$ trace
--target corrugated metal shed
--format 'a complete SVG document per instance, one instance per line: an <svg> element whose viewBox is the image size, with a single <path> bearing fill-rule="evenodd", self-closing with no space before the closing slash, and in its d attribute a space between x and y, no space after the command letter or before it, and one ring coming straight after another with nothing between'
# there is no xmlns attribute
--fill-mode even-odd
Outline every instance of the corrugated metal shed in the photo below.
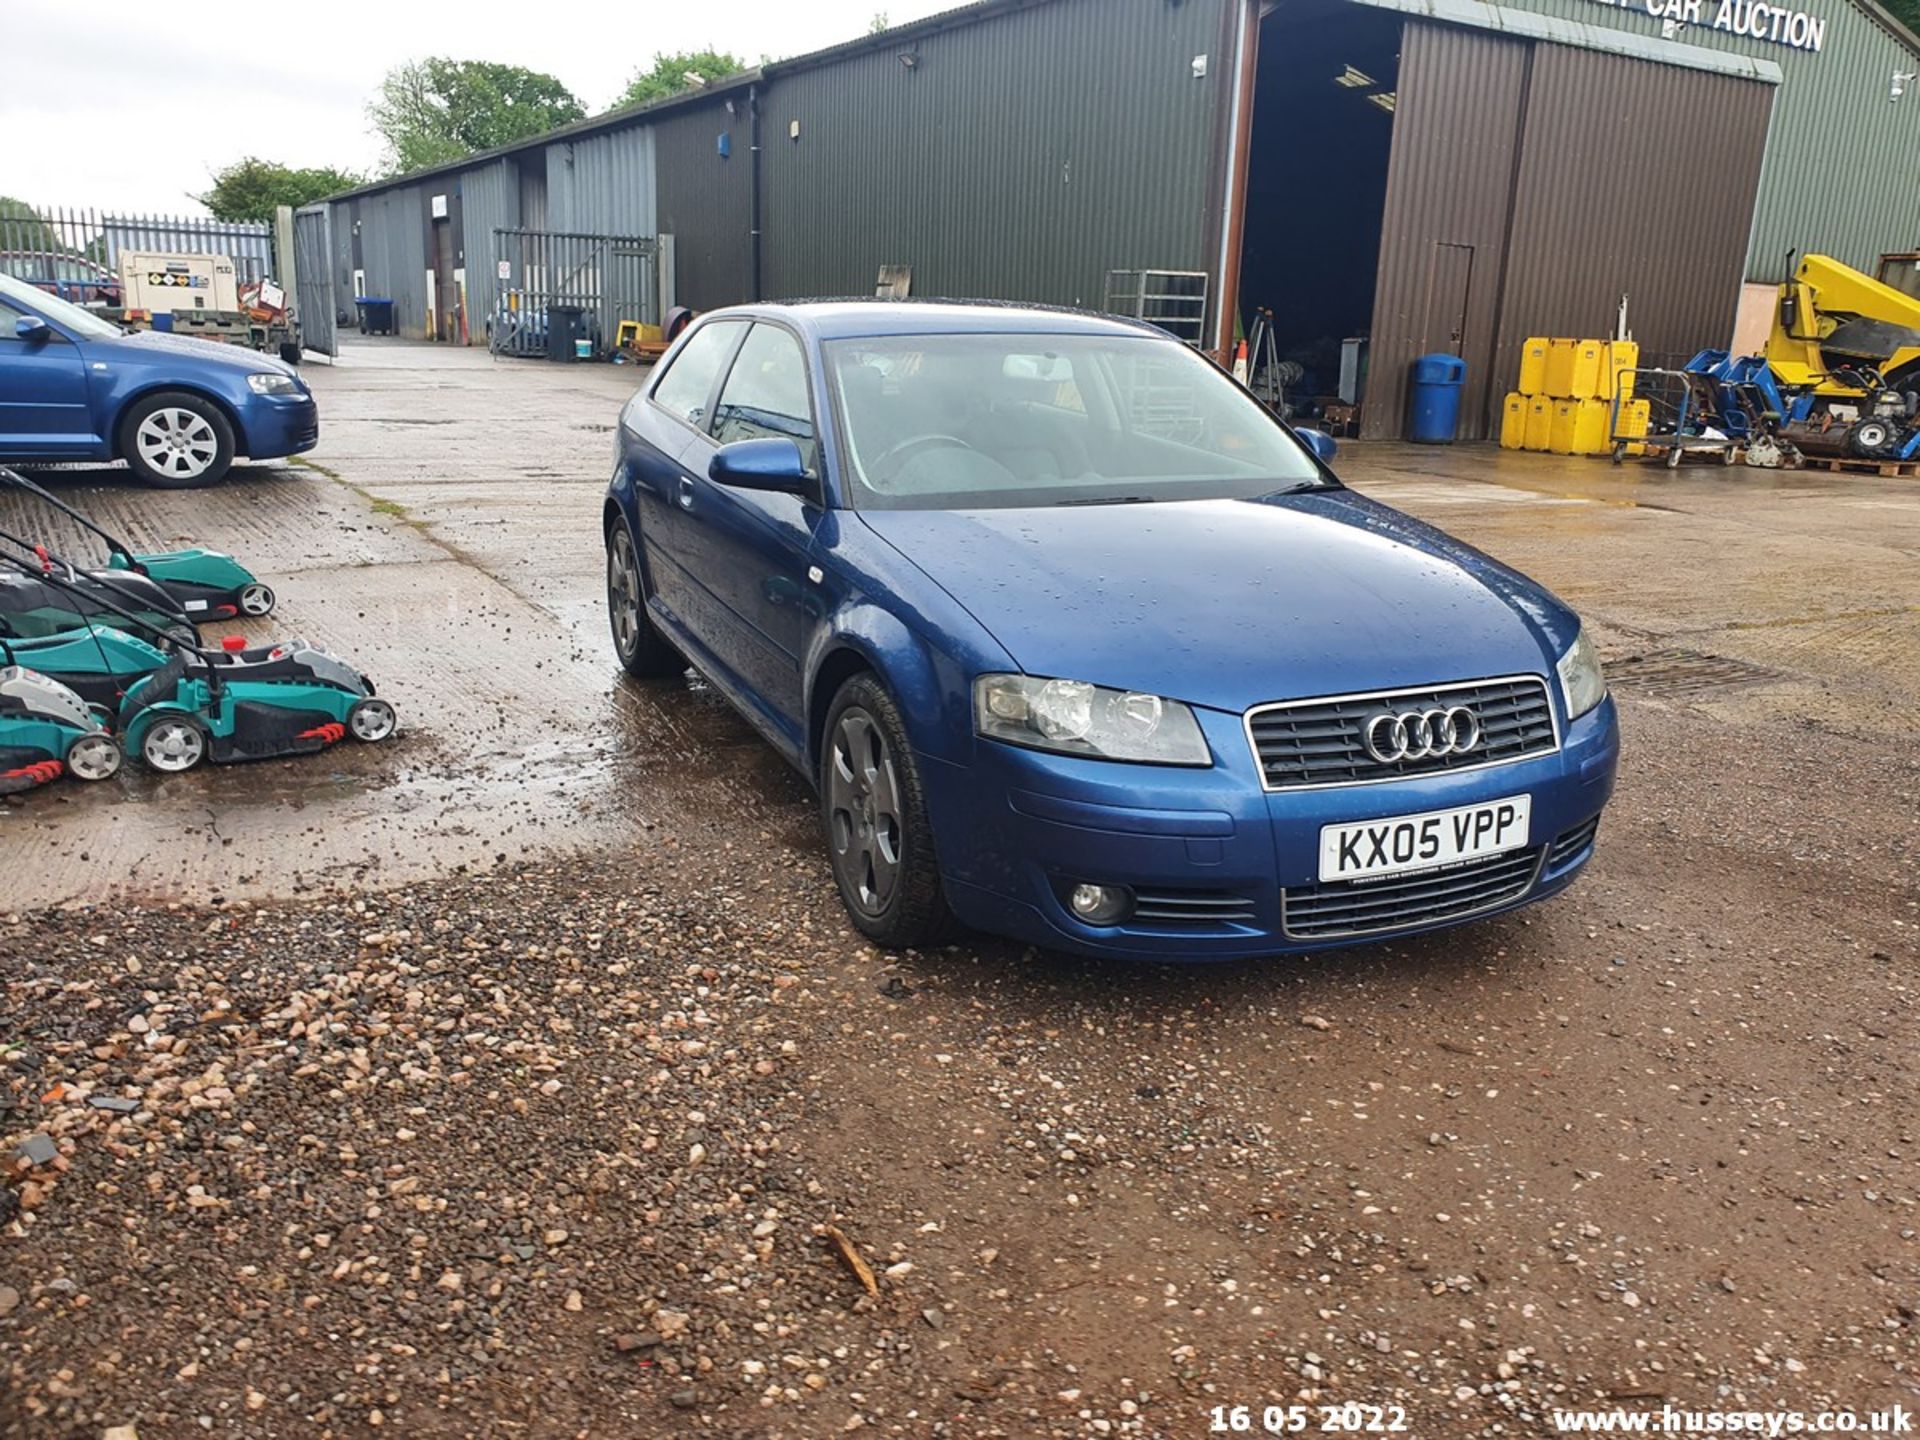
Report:
<svg viewBox="0 0 1920 1440"><path fill-rule="evenodd" d="M1920 247L1920 90L1912 83L1899 103L1890 103L1891 76L1920 69L1920 49L1877 12L1847 0L1792 0L1827 21L1822 50L1813 53L1713 29L1718 0L1705 0L1702 23L1683 26L1677 40L1775 62L1782 73L1746 264L1747 279L1769 281L1784 279L1784 256L1789 248L1820 250L1871 272L1881 250ZM1505 0L1516 7L1659 38L1663 25L1640 4L1611 5L1598 0ZM1683 150L1691 137L1678 136L1674 142Z"/></svg>
<svg viewBox="0 0 1920 1440"><path fill-rule="evenodd" d="M550 144L546 148L547 212L545 228L562 232L648 237L655 233L654 137L650 127L638 126Z"/></svg>
<svg viewBox="0 0 1920 1440"><path fill-rule="evenodd" d="M702 311L744 301L752 296L750 250L752 158L745 96L739 96L730 115L723 99L664 116L654 124L659 232L674 236L677 302ZM720 138L727 138L728 155L720 154Z"/></svg>
<svg viewBox="0 0 1920 1440"><path fill-rule="evenodd" d="M1209 172L1217 110L1231 77L1220 51L1223 0L1056 0L999 14L986 22L856 50L828 67L774 68L763 101L763 286L767 297L871 292L881 264L912 265L914 293L1099 305L1107 269L1121 268L1206 269L1209 264ZM1204 77L1194 76L1196 57L1208 57Z"/></svg>
<svg viewBox="0 0 1920 1440"><path fill-rule="evenodd" d="M492 230L519 225L519 188L515 162L502 158L462 173L458 182L462 203L462 243L466 276L469 334L474 344L485 343L487 318L493 313L498 291Z"/></svg>
<svg viewBox="0 0 1920 1440"><path fill-rule="evenodd" d="M426 332L426 244L423 187L411 183L357 198L346 205L345 232L353 237L351 244L352 261L341 292L349 298L353 293L350 271L354 264L364 271L365 295L390 298L395 302L395 325L400 334L424 339ZM342 217L336 212L336 228L341 227Z"/></svg>

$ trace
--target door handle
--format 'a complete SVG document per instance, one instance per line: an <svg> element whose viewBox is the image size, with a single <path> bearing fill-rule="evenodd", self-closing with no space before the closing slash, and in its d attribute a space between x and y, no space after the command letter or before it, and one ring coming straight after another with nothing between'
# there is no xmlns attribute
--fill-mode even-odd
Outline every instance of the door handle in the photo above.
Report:
<svg viewBox="0 0 1920 1440"><path fill-rule="evenodd" d="M678 503L683 510L692 510L694 502L694 492L693 483L690 477L681 476L678 482Z"/></svg>

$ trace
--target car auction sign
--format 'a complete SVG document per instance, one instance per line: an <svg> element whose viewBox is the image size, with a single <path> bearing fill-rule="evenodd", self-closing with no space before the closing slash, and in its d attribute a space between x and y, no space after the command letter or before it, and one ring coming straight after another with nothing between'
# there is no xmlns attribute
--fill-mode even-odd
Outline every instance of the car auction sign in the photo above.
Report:
<svg viewBox="0 0 1920 1440"><path fill-rule="evenodd" d="M1650 16L1680 25L1705 25L1716 31L1766 41L1816 53L1823 48L1827 19L1804 10L1769 3L1765 0L1596 0L1601 4L1620 9L1644 9Z"/></svg>

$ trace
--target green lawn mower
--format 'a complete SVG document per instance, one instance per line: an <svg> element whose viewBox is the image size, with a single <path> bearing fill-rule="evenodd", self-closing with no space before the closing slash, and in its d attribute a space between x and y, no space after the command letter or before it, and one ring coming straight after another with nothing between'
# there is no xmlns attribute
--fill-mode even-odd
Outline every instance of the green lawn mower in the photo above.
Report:
<svg viewBox="0 0 1920 1440"><path fill-rule="evenodd" d="M0 486L38 498L99 539L108 551L104 569L113 576L131 574L146 578L167 594L186 617L197 623L242 617L261 618L271 614L276 604L275 592L227 553L196 547L173 551L140 552L49 492L11 469L0 466Z"/></svg>
<svg viewBox="0 0 1920 1440"><path fill-rule="evenodd" d="M302 640L250 647L241 636L228 637L216 651L173 636L164 652L126 632L143 629L160 639L161 633L135 613L94 596L86 603L118 610L116 625L83 624L54 635L4 642L20 658L51 667L59 679L110 715L121 744L156 770L171 773L190 769L205 761L224 763L314 753L348 737L370 744L388 739L398 726L393 705L376 695L372 682L340 658ZM42 582L80 602L77 584L56 570L39 576ZM0 574L27 568L31 562L0 553Z"/></svg>
<svg viewBox="0 0 1920 1440"><path fill-rule="evenodd" d="M166 665L167 653L124 629L96 624L86 624L44 636L10 640L0 636L0 663L23 665L66 686L111 724L129 687Z"/></svg>
<svg viewBox="0 0 1920 1440"><path fill-rule="evenodd" d="M129 615L135 619L143 632L197 643L198 629L177 601L149 577L130 571L80 571L44 548L0 530L0 540L18 554L34 558L0 569L0 636L18 640L50 636L88 624L120 625Z"/></svg>
<svg viewBox="0 0 1920 1440"><path fill-rule="evenodd" d="M105 780L120 770L123 750L81 698L54 679L12 663L0 666L0 795L16 793L51 782L66 773L85 781Z"/></svg>

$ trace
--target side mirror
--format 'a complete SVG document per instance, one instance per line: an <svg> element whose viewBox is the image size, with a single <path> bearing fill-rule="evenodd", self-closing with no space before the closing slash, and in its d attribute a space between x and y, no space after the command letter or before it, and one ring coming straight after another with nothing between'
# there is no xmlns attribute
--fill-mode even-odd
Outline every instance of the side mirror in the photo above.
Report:
<svg viewBox="0 0 1920 1440"><path fill-rule="evenodd" d="M707 474L714 482L737 488L782 493L805 494L809 487L805 464L798 444L789 438L765 437L736 441L722 446L713 454Z"/></svg>
<svg viewBox="0 0 1920 1440"><path fill-rule="evenodd" d="M1296 429L1295 434L1323 464L1330 464L1337 453L1337 446L1333 437L1325 432L1317 429L1303 427Z"/></svg>
<svg viewBox="0 0 1920 1440"><path fill-rule="evenodd" d="M52 333L47 323L39 317L30 315L22 315L17 318L15 326L15 337L32 344L46 341Z"/></svg>

